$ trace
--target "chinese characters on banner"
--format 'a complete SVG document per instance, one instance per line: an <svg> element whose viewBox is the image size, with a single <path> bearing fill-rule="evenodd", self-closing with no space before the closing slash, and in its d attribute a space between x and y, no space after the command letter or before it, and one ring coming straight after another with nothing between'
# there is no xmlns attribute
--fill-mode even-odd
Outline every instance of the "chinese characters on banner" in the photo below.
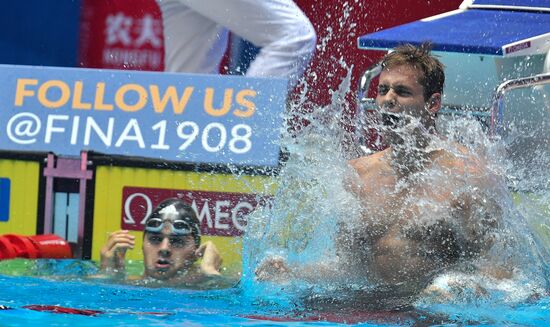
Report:
<svg viewBox="0 0 550 327"><path fill-rule="evenodd" d="M160 71L164 68L164 55L162 21L160 11L154 0L84 0L82 4L82 14L80 36L80 60L79 65L84 67Z"/></svg>

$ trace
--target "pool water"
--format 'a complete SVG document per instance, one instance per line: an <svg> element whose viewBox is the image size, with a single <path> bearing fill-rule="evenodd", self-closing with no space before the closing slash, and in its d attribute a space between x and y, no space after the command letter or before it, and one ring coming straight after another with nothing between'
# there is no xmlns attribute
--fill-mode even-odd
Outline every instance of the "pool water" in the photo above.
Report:
<svg viewBox="0 0 550 327"><path fill-rule="evenodd" d="M290 301L279 296L280 289L266 287L261 290L249 290L242 284L219 290L193 290L166 288L151 288L112 284L74 277L74 274L85 275L97 272L96 266L91 261L65 260L32 260L18 259L12 262L5 261L0 264L0 284L2 288L0 300L0 326L32 326L36 325L61 326L164 326L170 325L213 326L230 326L281 325L304 326L355 325L368 326L407 325L495 325L550 326L550 296L515 305L498 304L493 302L461 304L429 305L389 312L360 310L352 307L342 308L308 309L298 300ZM23 274L38 274L39 268L43 276L16 276ZM56 273L55 279L51 276L45 276L46 273ZM62 275L73 277L57 280ZM13 270L12 274L7 273L8 268Z"/></svg>

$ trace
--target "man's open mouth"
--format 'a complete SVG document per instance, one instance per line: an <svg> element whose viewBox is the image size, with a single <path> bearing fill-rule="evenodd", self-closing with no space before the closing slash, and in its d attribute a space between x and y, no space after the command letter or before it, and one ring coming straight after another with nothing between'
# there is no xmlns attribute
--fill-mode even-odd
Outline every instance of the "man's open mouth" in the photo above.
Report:
<svg viewBox="0 0 550 327"><path fill-rule="evenodd" d="M405 121L401 115L389 112L385 112L381 114L382 121L382 125L386 127L393 128L391 129L396 128L403 127Z"/></svg>
<svg viewBox="0 0 550 327"><path fill-rule="evenodd" d="M164 269L168 269L171 265L171 261L166 259L158 259L155 264L155 268L163 270Z"/></svg>

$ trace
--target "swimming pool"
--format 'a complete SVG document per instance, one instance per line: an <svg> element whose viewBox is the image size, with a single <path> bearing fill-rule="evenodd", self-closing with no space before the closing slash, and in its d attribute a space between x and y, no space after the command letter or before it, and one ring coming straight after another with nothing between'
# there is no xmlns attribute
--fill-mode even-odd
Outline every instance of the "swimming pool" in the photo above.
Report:
<svg viewBox="0 0 550 327"><path fill-rule="evenodd" d="M34 325L63 326L153 326L184 325L200 326L204 325L225 326L287 325L298 326L318 325L322 326L351 324L365 326L408 325L504 325L547 326L550 322L550 296L524 303L509 305L486 302L426 306L397 312L375 312L351 308L334 310L309 310L298 302L290 303L278 297L274 289L264 289L268 294L259 294L258 290L248 290L242 285L220 290L203 291L165 288L150 288L110 284L74 278L61 281L35 276L8 276L3 266L0 282L2 289L0 319L2 326L30 326ZM93 273L96 267L89 262L70 260L49 260L39 264L44 273L44 264L48 266L51 272L57 270L69 273ZM29 260L19 260L19 264L29 267L38 264Z"/></svg>

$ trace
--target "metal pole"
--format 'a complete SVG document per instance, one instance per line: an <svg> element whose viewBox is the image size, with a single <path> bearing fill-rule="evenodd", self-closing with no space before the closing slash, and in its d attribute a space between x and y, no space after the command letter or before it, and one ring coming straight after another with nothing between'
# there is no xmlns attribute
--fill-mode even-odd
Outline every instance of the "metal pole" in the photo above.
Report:
<svg viewBox="0 0 550 327"><path fill-rule="evenodd" d="M55 168L55 157L53 153L49 153L47 157L47 166L44 170L44 175L46 175L45 205L44 218L44 229L43 233L48 234L53 233L53 176L48 172Z"/></svg>
<svg viewBox="0 0 550 327"><path fill-rule="evenodd" d="M493 105L491 111L491 118L490 135L494 135L497 133L500 123L502 119L503 111L503 99L506 93L512 90L546 84L550 83L550 73L546 74L541 74L533 76L522 78L515 79L504 82L498 86L494 94L493 99Z"/></svg>

